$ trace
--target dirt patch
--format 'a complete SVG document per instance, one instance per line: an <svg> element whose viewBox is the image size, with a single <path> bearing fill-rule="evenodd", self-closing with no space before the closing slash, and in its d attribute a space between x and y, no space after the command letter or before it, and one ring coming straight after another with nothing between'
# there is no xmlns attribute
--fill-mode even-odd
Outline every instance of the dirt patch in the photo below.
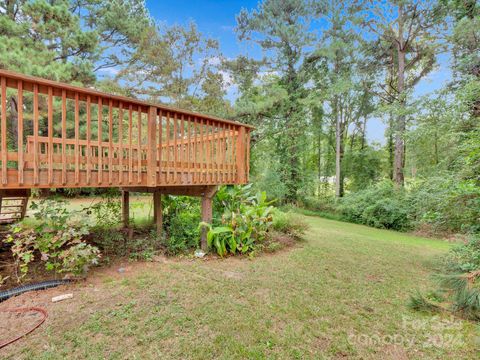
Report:
<svg viewBox="0 0 480 360"><path fill-rule="evenodd" d="M439 231L435 229L430 225L426 224L421 224L416 230L412 232L412 235L421 237L437 239L442 239L448 242L459 243L465 242L469 239L466 235L443 231Z"/></svg>

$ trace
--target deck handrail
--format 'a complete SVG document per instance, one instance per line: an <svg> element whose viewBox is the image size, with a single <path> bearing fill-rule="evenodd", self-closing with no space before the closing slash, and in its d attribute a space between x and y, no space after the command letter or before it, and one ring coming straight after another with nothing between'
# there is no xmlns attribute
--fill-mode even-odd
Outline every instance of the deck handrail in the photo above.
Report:
<svg viewBox="0 0 480 360"><path fill-rule="evenodd" d="M0 69L0 160L1 164L0 189L56 187L167 186L242 184L248 182L250 133L254 127L233 121L136 99L104 93L98 91L7 71Z"/></svg>

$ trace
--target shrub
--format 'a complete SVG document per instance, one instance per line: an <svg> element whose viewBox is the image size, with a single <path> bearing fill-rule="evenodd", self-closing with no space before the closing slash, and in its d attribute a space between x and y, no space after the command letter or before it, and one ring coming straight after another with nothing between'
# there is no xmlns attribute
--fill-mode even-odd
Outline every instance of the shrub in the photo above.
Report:
<svg viewBox="0 0 480 360"><path fill-rule="evenodd" d="M410 210L404 189L396 189L391 181L385 180L362 191L347 194L341 201L339 208L344 218L348 221L359 223L380 228L399 230L405 230L411 227L411 223L409 215Z"/></svg>
<svg viewBox="0 0 480 360"><path fill-rule="evenodd" d="M20 224L13 225L6 241L12 244L11 250L21 274L16 278L20 280L27 275L30 263L40 254L39 260L44 262L47 270L61 273L65 272L79 275L86 272L89 266L97 264L100 256L99 249L86 243L84 239L89 233L90 226L86 223L76 223L72 212L67 210L64 201L44 199L39 202L33 202L31 207L35 210L35 218L40 221L33 229Z"/></svg>
<svg viewBox="0 0 480 360"><path fill-rule="evenodd" d="M418 180L413 184L410 190L410 201L412 205L412 216L415 220L417 226L427 225L431 227L434 232L458 232L474 234L480 232L480 187L472 180L459 180L455 177L444 173L442 176Z"/></svg>
<svg viewBox="0 0 480 360"><path fill-rule="evenodd" d="M447 255L441 261L438 272L435 275L439 289L426 295L424 295L418 292L411 296L409 306L416 310L425 310L429 311L440 310L449 310L470 319L480 320L480 237L473 237L468 242L458 245L451 249Z"/></svg>
<svg viewBox="0 0 480 360"><path fill-rule="evenodd" d="M246 253L253 250L256 244L262 242L265 238L272 223L272 215L273 207L269 205L272 203L267 200L266 192L259 192L254 195L251 192L251 184L243 187L224 187L220 189L217 195L217 201L223 206L224 210L221 220L221 226L213 226L210 224L200 223L200 227L205 226L209 229L207 235L208 246L214 248L221 257L229 253ZM220 205L217 202L217 210Z"/></svg>
<svg viewBox="0 0 480 360"><path fill-rule="evenodd" d="M301 216L292 212L284 212L277 210L273 213L273 221L272 226L273 230L292 236L295 239L301 239L308 228L308 225Z"/></svg>
<svg viewBox="0 0 480 360"><path fill-rule="evenodd" d="M304 197L301 201L299 205L303 208L317 212L336 214L339 211L336 205L334 196L323 196L321 197Z"/></svg>
<svg viewBox="0 0 480 360"><path fill-rule="evenodd" d="M121 217L121 203L118 197L116 192L108 192L102 195L102 200L84 210L89 214L93 213L96 221L97 226L106 227L113 227L118 225L120 221Z"/></svg>
<svg viewBox="0 0 480 360"><path fill-rule="evenodd" d="M199 211L192 211L192 212L183 210L176 213L176 216L172 216L166 229L167 234L166 243L166 250L168 254L176 254L181 253L198 246L199 232L198 225L200 218Z"/></svg>
<svg viewBox="0 0 480 360"><path fill-rule="evenodd" d="M186 196L164 196L163 201L163 220L165 232L165 240L166 252L171 255L181 253L198 246L199 240L199 234L198 225L200 221L200 208L199 199Z"/></svg>

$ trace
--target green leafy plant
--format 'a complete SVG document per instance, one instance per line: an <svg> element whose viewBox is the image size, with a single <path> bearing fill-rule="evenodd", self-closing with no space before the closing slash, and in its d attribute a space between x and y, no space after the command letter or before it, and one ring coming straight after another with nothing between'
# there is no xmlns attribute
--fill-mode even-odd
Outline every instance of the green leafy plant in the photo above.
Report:
<svg viewBox="0 0 480 360"><path fill-rule="evenodd" d="M272 223L273 201L268 201L265 191L252 194L251 185L243 187L222 187L217 195L217 199L224 208L220 223L216 226L202 222L198 228L206 227L208 229L207 236L208 246L214 248L220 256L224 256L228 253L246 253L253 250L256 243L262 242L265 238Z"/></svg>
<svg viewBox="0 0 480 360"><path fill-rule="evenodd" d="M425 295L418 292L411 296L409 303L410 307L416 310L429 311L449 310L470 319L480 321L480 237L473 237L468 242L453 247L440 263L438 271L435 275L438 284L438 288L435 292Z"/></svg>
<svg viewBox="0 0 480 360"><path fill-rule="evenodd" d="M116 193L108 192L102 195L102 200L89 207L84 210L89 214L93 213L96 221L97 226L108 227L112 227L118 225L120 220L121 208L121 203Z"/></svg>
<svg viewBox="0 0 480 360"><path fill-rule="evenodd" d="M40 261L44 262L46 270L53 271L60 273L65 272L80 275L88 270L88 266L97 264L100 257L99 249L83 241L89 233L90 226L87 222L76 223L74 219L74 213L67 210L64 201L48 199L42 199L41 201L32 203L32 207L35 211L34 216L39 222L32 228L20 223L13 225L6 241L12 244L11 250L20 273L17 277L19 281L26 276L29 270L29 266L36 258L38 253Z"/></svg>

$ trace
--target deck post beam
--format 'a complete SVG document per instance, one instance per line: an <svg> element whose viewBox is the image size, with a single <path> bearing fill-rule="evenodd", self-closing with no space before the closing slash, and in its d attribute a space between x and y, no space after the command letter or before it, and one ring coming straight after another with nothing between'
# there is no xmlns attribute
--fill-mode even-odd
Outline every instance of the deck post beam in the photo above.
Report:
<svg viewBox="0 0 480 360"><path fill-rule="evenodd" d="M122 218L123 224L125 228L128 228L130 224L129 217L129 208L130 200L129 196L130 192L126 190L122 190Z"/></svg>
<svg viewBox="0 0 480 360"><path fill-rule="evenodd" d="M245 168L246 162L246 143L245 145L246 136L245 127L240 126L238 130L237 144L236 155L236 169L237 173L236 184L244 184L246 180Z"/></svg>
<svg viewBox="0 0 480 360"><path fill-rule="evenodd" d="M162 193L158 191L157 191L153 193L154 221L156 228L157 232L157 236L160 237L162 236L163 221L162 204Z"/></svg>
<svg viewBox="0 0 480 360"><path fill-rule="evenodd" d="M157 183L157 156L156 142L157 136L156 130L157 112L157 108L153 106L150 106L148 112L148 118L147 155L147 186L154 187Z"/></svg>
<svg viewBox="0 0 480 360"><path fill-rule="evenodd" d="M212 204L212 200L218 188L217 186L207 186L201 197L201 217L202 221L211 224L212 222L213 213ZM208 249L207 238L207 233L208 231L207 227L203 226L201 232L201 243L200 241L201 249L206 253Z"/></svg>

